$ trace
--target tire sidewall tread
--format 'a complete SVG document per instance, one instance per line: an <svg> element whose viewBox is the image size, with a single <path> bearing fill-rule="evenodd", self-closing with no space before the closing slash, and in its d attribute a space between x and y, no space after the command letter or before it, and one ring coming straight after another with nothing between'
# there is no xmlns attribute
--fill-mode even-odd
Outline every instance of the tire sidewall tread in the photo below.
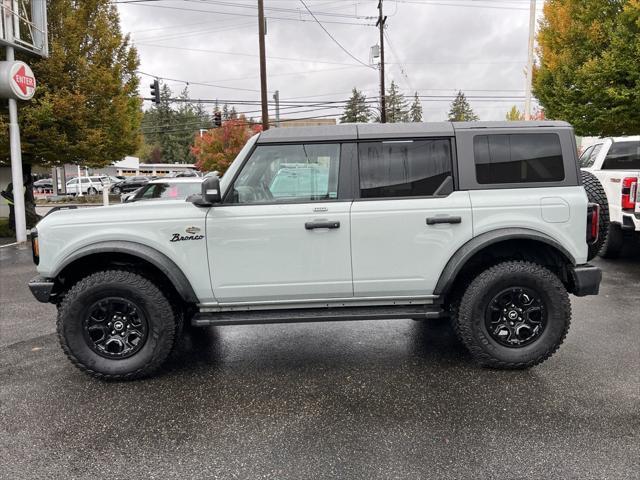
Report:
<svg viewBox="0 0 640 480"><path fill-rule="evenodd" d="M158 369L166 359L172 349L177 331L174 310L168 300L154 283L141 275L125 270L104 270L92 274L75 283L65 296L58 309L57 326L57 335L64 352L76 367L94 377L106 380L125 380L141 378L149 375ZM145 344L138 352L129 358L113 360L101 357L90 348L82 336L82 317L90 305L105 295L121 296L135 302L139 308L143 309L146 317L149 331Z"/></svg>
<svg viewBox="0 0 640 480"><path fill-rule="evenodd" d="M473 280L463 295L454 318L454 328L471 354L481 365L501 369L521 369L528 368L543 362L556 352L566 337L570 326L571 306L566 289L557 276L544 267L534 263L523 261L508 261L496 265L484 271ZM533 287L543 296L547 310L547 324L541 336L532 344L519 348L511 348L501 345L489 336L484 325L486 304L498 291L513 285Z"/></svg>

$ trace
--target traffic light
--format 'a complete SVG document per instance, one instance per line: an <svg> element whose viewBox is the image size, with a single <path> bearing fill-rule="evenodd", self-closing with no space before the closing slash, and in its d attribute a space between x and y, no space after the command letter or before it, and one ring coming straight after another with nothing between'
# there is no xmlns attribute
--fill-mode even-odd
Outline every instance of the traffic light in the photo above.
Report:
<svg viewBox="0 0 640 480"><path fill-rule="evenodd" d="M213 118L214 127L220 127L222 123L222 121L221 112L217 111L219 112L214 112L214 120Z"/></svg>
<svg viewBox="0 0 640 480"><path fill-rule="evenodd" d="M150 86L151 90L151 95L152 101L157 105L161 104L160 103L160 91L159 80L155 79L153 82Z"/></svg>

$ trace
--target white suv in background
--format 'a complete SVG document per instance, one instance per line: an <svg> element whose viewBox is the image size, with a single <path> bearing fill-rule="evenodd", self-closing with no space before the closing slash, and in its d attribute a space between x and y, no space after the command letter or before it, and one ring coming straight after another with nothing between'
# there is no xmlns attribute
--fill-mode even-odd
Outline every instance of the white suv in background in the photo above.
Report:
<svg viewBox="0 0 640 480"><path fill-rule="evenodd" d="M66 183L66 193L72 195L76 195L80 192L84 195L94 195L102 192L104 187L103 182L106 183L109 179L105 176L90 176L88 177L76 177Z"/></svg>

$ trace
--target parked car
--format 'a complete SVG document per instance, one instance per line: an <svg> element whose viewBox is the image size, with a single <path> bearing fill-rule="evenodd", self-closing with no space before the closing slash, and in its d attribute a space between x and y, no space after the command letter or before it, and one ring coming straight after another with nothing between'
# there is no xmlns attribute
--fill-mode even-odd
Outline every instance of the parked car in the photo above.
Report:
<svg viewBox="0 0 640 480"><path fill-rule="evenodd" d="M87 177L76 177L66 183L66 193L72 195L77 195L80 191L86 195L94 195L102 192L103 188L103 182L104 176L89 176Z"/></svg>
<svg viewBox="0 0 640 480"><path fill-rule="evenodd" d="M134 192L122 195L121 200L124 203L152 200L170 200L185 199L191 195L200 193L203 179L199 177L183 177L179 178L162 178L151 181Z"/></svg>
<svg viewBox="0 0 640 480"><path fill-rule="evenodd" d="M200 177L199 173L193 170L180 170L182 171L177 171L171 172L164 177L165 178L172 178L193 177Z"/></svg>
<svg viewBox="0 0 640 480"><path fill-rule="evenodd" d="M609 258L617 257L622 250L625 242L636 241L640 236L640 136L601 139L584 151L580 158L584 185L590 200L599 203L602 207L601 237L597 247L601 256Z"/></svg>
<svg viewBox="0 0 640 480"><path fill-rule="evenodd" d="M449 122L445 123L370 124L274 129L252 136L222 178L210 177L202 182L201 194L184 201L146 202L48 214L32 232L33 256L39 275L28 284L36 299L58 305L57 330L62 348L75 366L100 379L133 379L155 372L171 354L184 322L197 326L348 320L447 318L475 361L486 367L523 370L545 361L557 351L568 333L571 317L570 293L579 296L598 294L602 271L589 263L589 246L597 237L599 206L589 203L580 179L573 128L565 122Z"/></svg>
<svg viewBox="0 0 640 480"><path fill-rule="evenodd" d="M116 194L127 193L132 192L145 185L152 179L146 176L133 176L119 182L111 185L111 193Z"/></svg>
<svg viewBox="0 0 640 480"><path fill-rule="evenodd" d="M33 189L39 193L43 193L46 191L52 191L53 189L53 182L51 178L46 178L48 179L41 179L34 182L33 183Z"/></svg>

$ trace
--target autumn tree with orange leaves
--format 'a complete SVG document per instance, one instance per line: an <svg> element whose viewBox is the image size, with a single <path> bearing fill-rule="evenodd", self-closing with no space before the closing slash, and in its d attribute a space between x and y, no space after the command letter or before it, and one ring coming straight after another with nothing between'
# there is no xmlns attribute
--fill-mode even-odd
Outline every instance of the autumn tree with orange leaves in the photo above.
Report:
<svg viewBox="0 0 640 480"><path fill-rule="evenodd" d="M541 21L537 38L538 44L539 65L534 72L534 93L543 107L548 118L568 121L573 124L577 133L581 135L616 136L640 133L640 0L547 0L544 5L544 17Z"/></svg>
<svg viewBox="0 0 640 480"><path fill-rule="evenodd" d="M233 161L250 137L261 131L261 125L250 125L243 115L238 118L228 120L222 123L221 127L205 131L202 136L196 137L194 145L191 150L193 155L196 159L196 168L201 171L218 171L221 176L224 173Z"/></svg>

